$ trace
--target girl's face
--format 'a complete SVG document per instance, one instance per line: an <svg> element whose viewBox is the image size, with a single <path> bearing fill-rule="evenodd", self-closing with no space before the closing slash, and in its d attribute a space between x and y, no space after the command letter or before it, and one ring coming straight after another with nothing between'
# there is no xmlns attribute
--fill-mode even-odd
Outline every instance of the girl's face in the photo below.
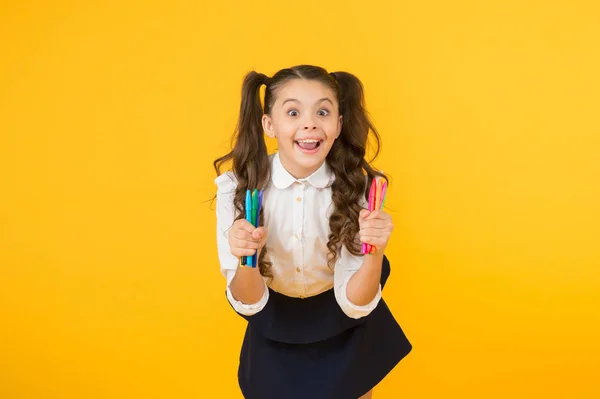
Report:
<svg viewBox="0 0 600 399"><path fill-rule="evenodd" d="M297 178L305 178L314 172L322 165L334 142L341 132L342 126L342 117L339 113L339 108L334 91L322 83L314 80L300 79L292 79L279 88L270 115L263 115L263 127L266 134L277 139L279 154L282 164L290 174Z"/></svg>

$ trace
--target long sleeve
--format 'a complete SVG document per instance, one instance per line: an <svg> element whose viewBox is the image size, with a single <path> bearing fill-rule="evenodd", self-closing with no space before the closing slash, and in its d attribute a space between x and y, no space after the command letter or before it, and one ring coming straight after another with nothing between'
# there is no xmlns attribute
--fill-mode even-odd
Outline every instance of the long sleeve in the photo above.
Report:
<svg viewBox="0 0 600 399"><path fill-rule="evenodd" d="M334 276L334 291L335 297L341 309L348 317L356 319L366 316L374 310L380 301L382 293L380 284L376 295L370 303L363 306L359 306L352 303L347 296L347 286L350 279L361 267L363 260L363 256L357 256L353 255L342 245L340 255L335 265Z"/></svg>
<svg viewBox="0 0 600 399"><path fill-rule="evenodd" d="M254 315L263 309L267 302L269 297L269 291L266 285L262 298L256 304L245 304L235 299L230 290L229 286L234 277L239 264L239 259L232 254L230 248L228 238L228 233L234 221L235 208L233 202L237 182L231 171L221 175L214 180L217 187L216 208L217 230L217 246L221 272L226 279L226 296L233 308L239 313L248 316Z"/></svg>
<svg viewBox="0 0 600 399"><path fill-rule="evenodd" d="M380 301L382 294L381 284L379 284L378 292L375 297L370 303L363 306L359 306L352 303L347 296L347 286L350 279L360 268L363 262L364 256L356 256L351 254L343 244L341 250L335 265L334 274L334 289L335 297L341 309L348 317L356 319L366 316L374 310ZM361 198L360 205L364 208L368 208L368 202L363 198Z"/></svg>

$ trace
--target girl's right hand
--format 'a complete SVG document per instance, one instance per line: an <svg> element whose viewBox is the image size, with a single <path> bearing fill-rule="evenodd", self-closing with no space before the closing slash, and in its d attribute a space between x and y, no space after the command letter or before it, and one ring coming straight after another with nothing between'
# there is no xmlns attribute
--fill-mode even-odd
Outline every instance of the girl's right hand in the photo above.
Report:
<svg viewBox="0 0 600 399"><path fill-rule="evenodd" d="M239 219L234 222L228 236L231 253L238 258L244 256L252 256L266 245L268 229L264 226L258 227L254 227L251 223L244 219Z"/></svg>

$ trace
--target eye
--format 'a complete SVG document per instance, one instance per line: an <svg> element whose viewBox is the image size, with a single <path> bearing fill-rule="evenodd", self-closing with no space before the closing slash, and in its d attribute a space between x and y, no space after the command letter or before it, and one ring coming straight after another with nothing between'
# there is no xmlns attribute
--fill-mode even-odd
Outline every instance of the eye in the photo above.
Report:
<svg viewBox="0 0 600 399"><path fill-rule="evenodd" d="M323 109L319 110L319 115L323 116L327 116L329 113L330 112L326 109Z"/></svg>
<svg viewBox="0 0 600 399"><path fill-rule="evenodd" d="M292 109L287 112L288 114L288 115L292 116L296 116L298 115L298 111L294 109Z"/></svg>

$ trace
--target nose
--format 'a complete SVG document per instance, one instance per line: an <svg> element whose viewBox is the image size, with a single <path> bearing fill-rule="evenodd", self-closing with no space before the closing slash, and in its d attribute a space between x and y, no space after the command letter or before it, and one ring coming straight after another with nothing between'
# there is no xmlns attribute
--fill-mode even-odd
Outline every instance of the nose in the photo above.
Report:
<svg viewBox="0 0 600 399"><path fill-rule="evenodd" d="M305 122L303 130L315 130L317 127L312 118L310 118Z"/></svg>

